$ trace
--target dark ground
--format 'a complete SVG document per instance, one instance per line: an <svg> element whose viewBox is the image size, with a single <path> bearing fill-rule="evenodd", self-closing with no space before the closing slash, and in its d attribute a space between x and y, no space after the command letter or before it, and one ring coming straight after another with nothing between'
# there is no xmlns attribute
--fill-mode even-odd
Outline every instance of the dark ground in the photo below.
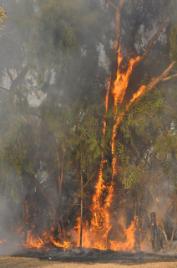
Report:
<svg viewBox="0 0 177 268"><path fill-rule="evenodd" d="M158 253L148 253L140 252L132 253L124 252L102 251L91 249L82 249L84 250L77 249L69 250L65 251L58 249L53 248L49 250L22 250L15 253L11 254L11 256L4 256L0 257L0 268L30 268L34 267L41 268L43 267L48 268L58 268L56 267L64 268L68 267L69 268L86 268L92 266L96 268L125 268L132 267L159 268L177 268L177 253L170 254Z"/></svg>

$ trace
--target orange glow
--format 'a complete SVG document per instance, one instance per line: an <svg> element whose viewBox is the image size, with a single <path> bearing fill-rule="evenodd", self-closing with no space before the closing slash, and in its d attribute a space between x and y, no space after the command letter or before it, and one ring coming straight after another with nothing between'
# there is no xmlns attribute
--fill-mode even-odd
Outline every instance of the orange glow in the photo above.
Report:
<svg viewBox="0 0 177 268"><path fill-rule="evenodd" d="M133 103L137 101L137 100L145 94L147 87L148 86L143 85L141 86L140 86L136 93L134 93L129 103L128 102L128 106L132 105Z"/></svg>
<svg viewBox="0 0 177 268"><path fill-rule="evenodd" d="M0 245L2 245L6 243L8 241L4 240L0 240Z"/></svg>
<svg viewBox="0 0 177 268"><path fill-rule="evenodd" d="M121 65L124 59L120 49L120 47L118 51L117 64L117 69L115 81L113 82L111 88L111 82L109 82L106 93L105 100L105 114L103 118L103 140L105 143L105 139L107 128L106 116L108 112L110 103L109 101L110 93L111 93L113 100L113 111L112 109L114 119L112 127L111 147L112 157L112 176L110 185L106 185L104 178L104 167L107 162L104 158L104 153L102 153L102 157L98 174L97 181L95 187L95 191L92 198L92 203L90 208L91 214L91 218L90 225L86 223L83 227L83 246L87 248L96 248L102 250L110 249L113 250L133 250L135 243L135 237L134 233L136 228L134 222L127 228L121 226L124 233L124 241L119 241L119 239L113 240L108 239L110 231L116 226L112 226L112 221L111 208L114 198L114 178L119 172L118 166L119 164L117 152L117 133L127 110L118 112L118 105L122 110L122 105L124 101L130 78L134 68L141 59L141 57L139 56L130 59L127 65L127 69L123 72L121 69ZM138 96L133 95L132 103L138 98Z"/></svg>
<svg viewBox="0 0 177 268"><path fill-rule="evenodd" d="M127 64L127 70L123 72L121 69L121 64L122 66L123 62L124 59L120 49L120 47L118 51L117 62L117 69L116 78L113 85L112 92L113 97L114 101L114 113L117 113L117 108L118 104L122 104L123 103L127 88L129 83L130 77L132 74L134 68L141 59L141 57L139 56L130 59Z"/></svg>
<svg viewBox="0 0 177 268"><path fill-rule="evenodd" d="M110 249L114 250L115 251L126 251L134 249L135 243L135 233L136 229L134 221L133 221L130 226L126 229L124 229L124 234L126 238L125 241L122 242L118 241L110 241Z"/></svg>
<svg viewBox="0 0 177 268"><path fill-rule="evenodd" d="M43 247L44 247L44 243L42 239L38 236L33 235L32 231L28 231L25 245L27 248L32 248L39 249Z"/></svg>
<svg viewBox="0 0 177 268"><path fill-rule="evenodd" d="M130 251L134 249L135 243L135 236L136 226L134 221L132 221L132 222L128 228L125 228L125 227L121 225L124 238L123 241L119 241L115 236L115 240L110 239L109 241L108 238L109 232L111 228L110 222L107 222L110 224L107 226L105 226L105 229L99 228L89 227L85 225L83 228L83 247L86 248L93 248L97 249L104 250L123 251ZM104 222L106 223L106 218ZM79 245L80 244L76 245L79 246Z"/></svg>
<svg viewBox="0 0 177 268"><path fill-rule="evenodd" d="M26 240L25 245L25 247L33 249L40 249L46 247L51 244L52 245L58 248L61 248L66 249L71 247L71 243L67 241L60 242L59 240L55 239L53 235L48 231L44 231L41 236L35 235L34 235L32 231L28 231Z"/></svg>
<svg viewBox="0 0 177 268"><path fill-rule="evenodd" d="M107 82L107 87L105 101L105 111L107 114L109 107L109 97L110 91L111 81L109 78Z"/></svg>
<svg viewBox="0 0 177 268"><path fill-rule="evenodd" d="M135 245L135 234L136 226L134 220L127 229L122 223L120 232L123 232L124 241L119 241L120 239L115 237L115 241L109 238L109 234L120 225L119 219L117 219L117 227L112 225L112 215L111 208L113 203L115 192L115 186L114 184L115 178L119 173L119 158L117 152L117 133L126 113L131 105L143 95L146 89L146 86L141 86L126 105L124 109L122 109L130 78L134 68L141 59L139 56L131 59L128 61L127 68L124 72L120 69L124 59L119 48L117 60L117 69L115 81L108 80L105 101L105 113L103 117L102 128L103 147L105 144L107 125L107 114L110 108L111 103L110 100L110 95L112 96L113 100L112 118L114 119L112 125L112 134L110 143L112 156L112 174L110 183L105 183L104 172L107 161L104 157L104 153L102 151L99 171L92 198L92 202L90 207L91 217L90 221L83 222L82 226L83 240L82 247L104 250L110 249L116 251L122 251L133 250ZM30 230L27 235L26 246L29 248L36 248L38 249L52 245L56 247L65 249L73 247L75 244L78 248L80 245L80 217L78 217L74 228L70 233L73 242L63 241L62 242L57 239L49 232L45 232L40 236L34 236ZM117 111L119 107L120 111Z"/></svg>
<svg viewBox="0 0 177 268"><path fill-rule="evenodd" d="M124 112L122 112L118 111L118 107L122 108L122 104L123 104L128 87L131 75L132 75L133 71L137 64L141 61L141 57L139 56L132 58L130 58L127 64L127 69L124 71L121 70L121 66L123 63L124 58L121 52L121 51L120 47L118 51L117 62L117 69L115 81L114 80L112 91L113 100L114 104L114 108L113 113L114 121L112 129L112 139L111 143L112 157L112 177L116 176L118 173L118 157L116 154L116 140L118 127L119 127L121 123L124 116Z"/></svg>

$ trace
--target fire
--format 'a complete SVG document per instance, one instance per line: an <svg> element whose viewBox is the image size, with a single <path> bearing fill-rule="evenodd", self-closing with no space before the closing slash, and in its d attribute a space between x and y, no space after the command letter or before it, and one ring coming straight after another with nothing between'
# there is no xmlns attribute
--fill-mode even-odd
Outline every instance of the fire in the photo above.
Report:
<svg viewBox="0 0 177 268"><path fill-rule="evenodd" d="M32 231L28 231L27 234L26 242L25 243L25 247L33 249L40 249L45 247L49 247L47 246L52 245L58 248L61 248L66 249L71 247L71 243L69 241L65 241L61 242L59 240L55 239L53 235L48 231L44 231L41 236L37 235L34 235Z"/></svg>
<svg viewBox="0 0 177 268"><path fill-rule="evenodd" d="M143 96L146 91L146 87L147 86L144 85L140 86L137 92L133 94L133 95L128 105L130 106L131 105L135 102L141 97Z"/></svg>
<svg viewBox="0 0 177 268"><path fill-rule="evenodd" d="M133 249L134 249L135 243L136 242L135 239L135 232L136 230L135 223L133 220L131 224L127 229L124 229L124 234L126 238L127 239L123 242L114 241L110 241L110 248L115 251L120 251L122 250L127 251Z"/></svg>
<svg viewBox="0 0 177 268"><path fill-rule="evenodd" d="M116 78L113 85L112 89L112 93L114 102L114 112L115 116L117 114L117 110L118 104L123 104L121 103L125 100L124 99L129 82L131 74L132 74L134 68L141 59L141 57L139 56L130 59L127 65L128 65L127 70L122 72L121 67L123 64L124 57L123 56L120 47L118 51L117 62L117 69Z"/></svg>
<svg viewBox="0 0 177 268"><path fill-rule="evenodd" d="M123 240L119 241L119 239L108 239L109 231L111 231L112 226L108 225L106 227L107 220L105 219L103 227L100 229L96 228L92 226L91 229L87 224L83 226L83 247L86 248L93 248L97 249L104 250L123 251L129 251L134 249L135 245L135 237L136 225L134 219L128 228L126 228L122 225L121 224L123 235ZM107 227L107 232L103 233L106 229ZM80 218L78 218L78 223L80 220ZM109 219L109 215L108 214L108 219ZM76 245L79 247L79 244ZM111 223L108 221L109 224Z"/></svg>
<svg viewBox="0 0 177 268"><path fill-rule="evenodd" d="M112 133L110 142L110 146L112 157L111 170L112 168L112 175L109 183L105 182L104 174L104 170L108 162L104 155L104 150L101 155L100 165L90 208L91 215L91 219L82 223L80 217L78 217L74 229L69 232L74 242L62 241L62 242L57 239L49 232L45 232L40 236L35 236L30 230L27 235L26 246L30 248L42 248L50 244L58 248L63 248L65 249L70 248L74 245L80 246L80 238L79 236L81 224L82 225L82 233L83 247L88 248L94 248L102 250L110 249L116 251L129 251L135 249L135 234L137 226L134 219L127 229L124 224L121 224L118 218L116 227L112 222L112 213L111 209L114 200L116 183L115 182L115 178L119 173L119 158L117 152L117 138L119 129L124 118L129 109L146 91L146 86L144 85L140 86L139 88L129 101L126 100L126 96L131 76L137 64L142 60L141 56L133 57L125 60L119 41L117 39L117 66L116 75L114 81L108 78L105 100L105 111L102 124L102 139L103 149L106 142L107 124L107 117L108 111L112 112L112 116L113 120L112 125ZM114 233L114 229L121 232L123 239L115 236L113 240L110 235ZM120 24L120 17L117 11L116 16L117 24ZM121 1L120 8L125 1ZM121 226L121 230L119 230L119 226ZM111 106L113 102L113 108Z"/></svg>
<svg viewBox="0 0 177 268"><path fill-rule="evenodd" d="M104 167L107 162L104 158L104 152L102 155L97 180L95 187L95 191L92 199L91 212L91 220L90 225L86 224L83 229L83 246L95 248L103 250L109 249L114 250L130 250L134 249L135 243L135 234L136 226L133 220L131 224L127 229L122 226L123 231L125 239L124 241L112 240L109 239L109 234L113 227L111 222L112 218L111 213L111 207L113 202L115 189L114 181L114 177L118 174L118 157L116 154L116 146L117 132L119 128L124 117L126 111L118 112L118 105L121 109L125 97L131 75L136 65L142 58L139 56L130 59L127 65L127 69L124 71L120 70L124 59L120 49L120 47L118 51L117 64L117 69L115 81L113 83L109 82L106 93L105 100L105 114L103 118L103 128L102 132L103 138L104 143L107 129L106 115L108 113L110 101L109 103L110 94L112 95L114 107L113 108L113 115L114 121L112 127L111 147L112 155L112 176L110 185L105 185L104 174ZM132 101L138 97L134 95ZM102 197L106 194L106 197Z"/></svg>
<svg viewBox="0 0 177 268"><path fill-rule="evenodd" d="M105 183L104 171L107 161L104 156L104 152L102 152L100 166L90 209L91 213L91 220L82 223L82 233L83 247L88 248L93 248L102 250L127 251L133 250L135 246L135 237L136 225L134 219L128 228L121 224L121 228L120 232L123 233L123 240L117 237L113 239L110 236L114 229L119 229L120 223L118 218L117 221L117 227L112 224L112 215L111 208L113 203L115 192L115 178L119 173L119 161L117 153L117 133L125 115L131 105L143 95L146 89L144 85L140 87L130 100L124 107L125 98L131 75L137 63L141 60L140 56L129 59L126 70L122 70L121 65L123 64L124 58L119 47L118 53L116 77L112 84L110 79L108 80L105 101L105 113L103 117L102 128L102 132L103 148L105 144L107 128L107 114L110 109L111 102L109 97L113 97L113 106L112 113L113 117L111 143L110 141L112 156L112 174L110 183ZM74 229L70 232L73 242L65 241L61 241L55 238L51 231L44 232L40 235L34 235L32 231L28 231L25 246L29 248L33 248L40 249L51 245L60 248L67 249L72 247L75 245L80 246L80 241L79 237L81 222L80 216L78 217Z"/></svg>
<svg viewBox="0 0 177 268"><path fill-rule="evenodd" d="M33 235L32 231L28 231L27 234L26 242L25 245L27 248L31 248L40 249L44 247L44 241L38 236Z"/></svg>
<svg viewBox="0 0 177 268"><path fill-rule="evenodd" d="M121 51L121 50L120 46L118 50L117 63L117 69L116 76L115 80L113 84L112 91L111 89L114 104L114 108L113 112L114 122L112 129L112 139L111 143L112 157L112 175L113 177L117 175L118 173L118 158L116 154L116 140L118 127L120 126L124 113L122 114L119 110L118 112L118 107L121 108L124 101L127 90L129 84L130 78L136 65L142 60L141 56L137 56L133 58L130 58L127 64L127 68L125 71L121 70L121 67L123 63L124 58Z"/></svg>
<svg viewBox="0 0 177 268"><path fill-rule="evenodd" d="M115 226L112 226L112 217L111 208L114 198L115 189L114 180L119 173L119 161L117 153L117 133L125 115L131 106L133 104L145 93L146 89L145 85L140 86L138 90L133 95L129 102L124 106L125 98L131 76L134 69L137 64L142 58L139 56L129 59L126 70L121 69L124 59L120 47L118 51L116 77L112 84L110 79L108 80L105 101L105 113L103 117L102 128L102 133L103 145L105 145L105 140L107 128L107 114L110 108L110 94L113 99L113 108L112 112L113 118L111 142L112 164L112 175L110 184L106 185L104 177L104 169L107 161L104 157L104 152L102 152L99 171L90 209L91 213L91 217L90 222L84 222L82 226L83 230L82 231L83 247L88 248L93 248L102 250L127 251L133 250L136 242L135 239L136 225L134 219L128 228L126 228L121 224L121 232L123 232L124 241L119 241L119 239L112 240L109 236ZM73 247L72 243L68 241L60 241L54 237L54 235L50 232L43 232L42 236L37 236L32 233L32 231L28 231L25 247L40 249L50 245L60 248L67 249ZM78 236L81 224L80 223L81 219L78 217L73 231L71 231L75 245L80 246ZM117 229L120 224L118 220Z"/></svg>

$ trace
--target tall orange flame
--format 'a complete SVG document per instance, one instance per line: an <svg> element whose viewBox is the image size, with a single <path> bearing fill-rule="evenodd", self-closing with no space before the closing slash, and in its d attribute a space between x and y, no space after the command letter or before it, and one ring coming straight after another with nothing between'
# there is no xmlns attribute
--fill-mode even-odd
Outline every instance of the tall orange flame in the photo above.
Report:
<svg viewBox="0 0 177 268"><path fill-rule="evenodd" d="M114 197L114 178L118 173L118 158L116 154L117 132L124 117L125 112L121 111L118 111L118 105L121 109L125 97L131 75L136 65L142 58L139 56L130 59L127 65L127 69L124 71L121 70L121 65L124 59L120 47L118 51L117 64L117 68L116 77L111 87L109 82L109 86L106 92L105 101L105 115L103 119L103 140L105 140L106 131L107 125L106 118L109 108L109 97L111 92L113 99L114 108L113 106L113 116L114 120L112 128L111 148L112 154L112 177L111 184L107 186L104 180L104 166L106 162L104 159L104 155L102 152L102 158L101 162L94 194L92 200L91 212L92 214L90 229L84 228L83 237L84 242L84 246L97 248L101 249L124 250L130 250L134 248L135 242L135 225L133 221L129 227L124 229L125 241L108 241L108 235L112 228L111 217L111 211L110 211ZM104 191L107 194L103 202L103 195ZM134 100L136 97L134 95Z"/></svg>
<svg viewBox="0 0 177 268"><path fill-rule="evenodd" d="M130 79L131 76L135 67L141 60L141 56L137 56L133 58L130 58L130 59L127 64L127 69L124 71L121 70L121 66L123 63L124 58L121 52L121 51L120 47L118 50L117 63L117 67L116 78L113 84L112 90L112 94L114 102L114 112L113 110L114 118L114 122L112 130L112 140L111 144L112 154L112 175L113 177L117 175L118 173L118 159L116 153L116 144L117 130L122 120L122 116L121 115L119 110L118 112L118 107L122 108L122 104L125 98L125 97Z"/></svg>

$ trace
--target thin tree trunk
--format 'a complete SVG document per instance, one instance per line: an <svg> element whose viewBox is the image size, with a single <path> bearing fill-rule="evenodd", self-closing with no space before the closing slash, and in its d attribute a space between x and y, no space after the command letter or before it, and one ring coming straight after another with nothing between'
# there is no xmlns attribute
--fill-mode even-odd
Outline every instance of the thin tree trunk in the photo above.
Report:
<svg viewBox="0 0 177 268"><path fill-rule="evenodd" d="M79 244L81 249L83 245L83 177L81 173L80 180L80 188L81 192L80 205L80 242Z"/></svg>
<svg viewBox="0 0 177 268"><path fill-rule="evenodd" d="M60 175L59 182L59 188L60 202L61 200L63 187L64 173L64 153L62 154L61 165Z"/></svg>
<svg viewBox="0 0 177 268"><path fill-rule="evenodd" d="M177 231L177 228L175 227L174 226L172 233L170 241L172 242L174 239L175 235Z"/></svg>

